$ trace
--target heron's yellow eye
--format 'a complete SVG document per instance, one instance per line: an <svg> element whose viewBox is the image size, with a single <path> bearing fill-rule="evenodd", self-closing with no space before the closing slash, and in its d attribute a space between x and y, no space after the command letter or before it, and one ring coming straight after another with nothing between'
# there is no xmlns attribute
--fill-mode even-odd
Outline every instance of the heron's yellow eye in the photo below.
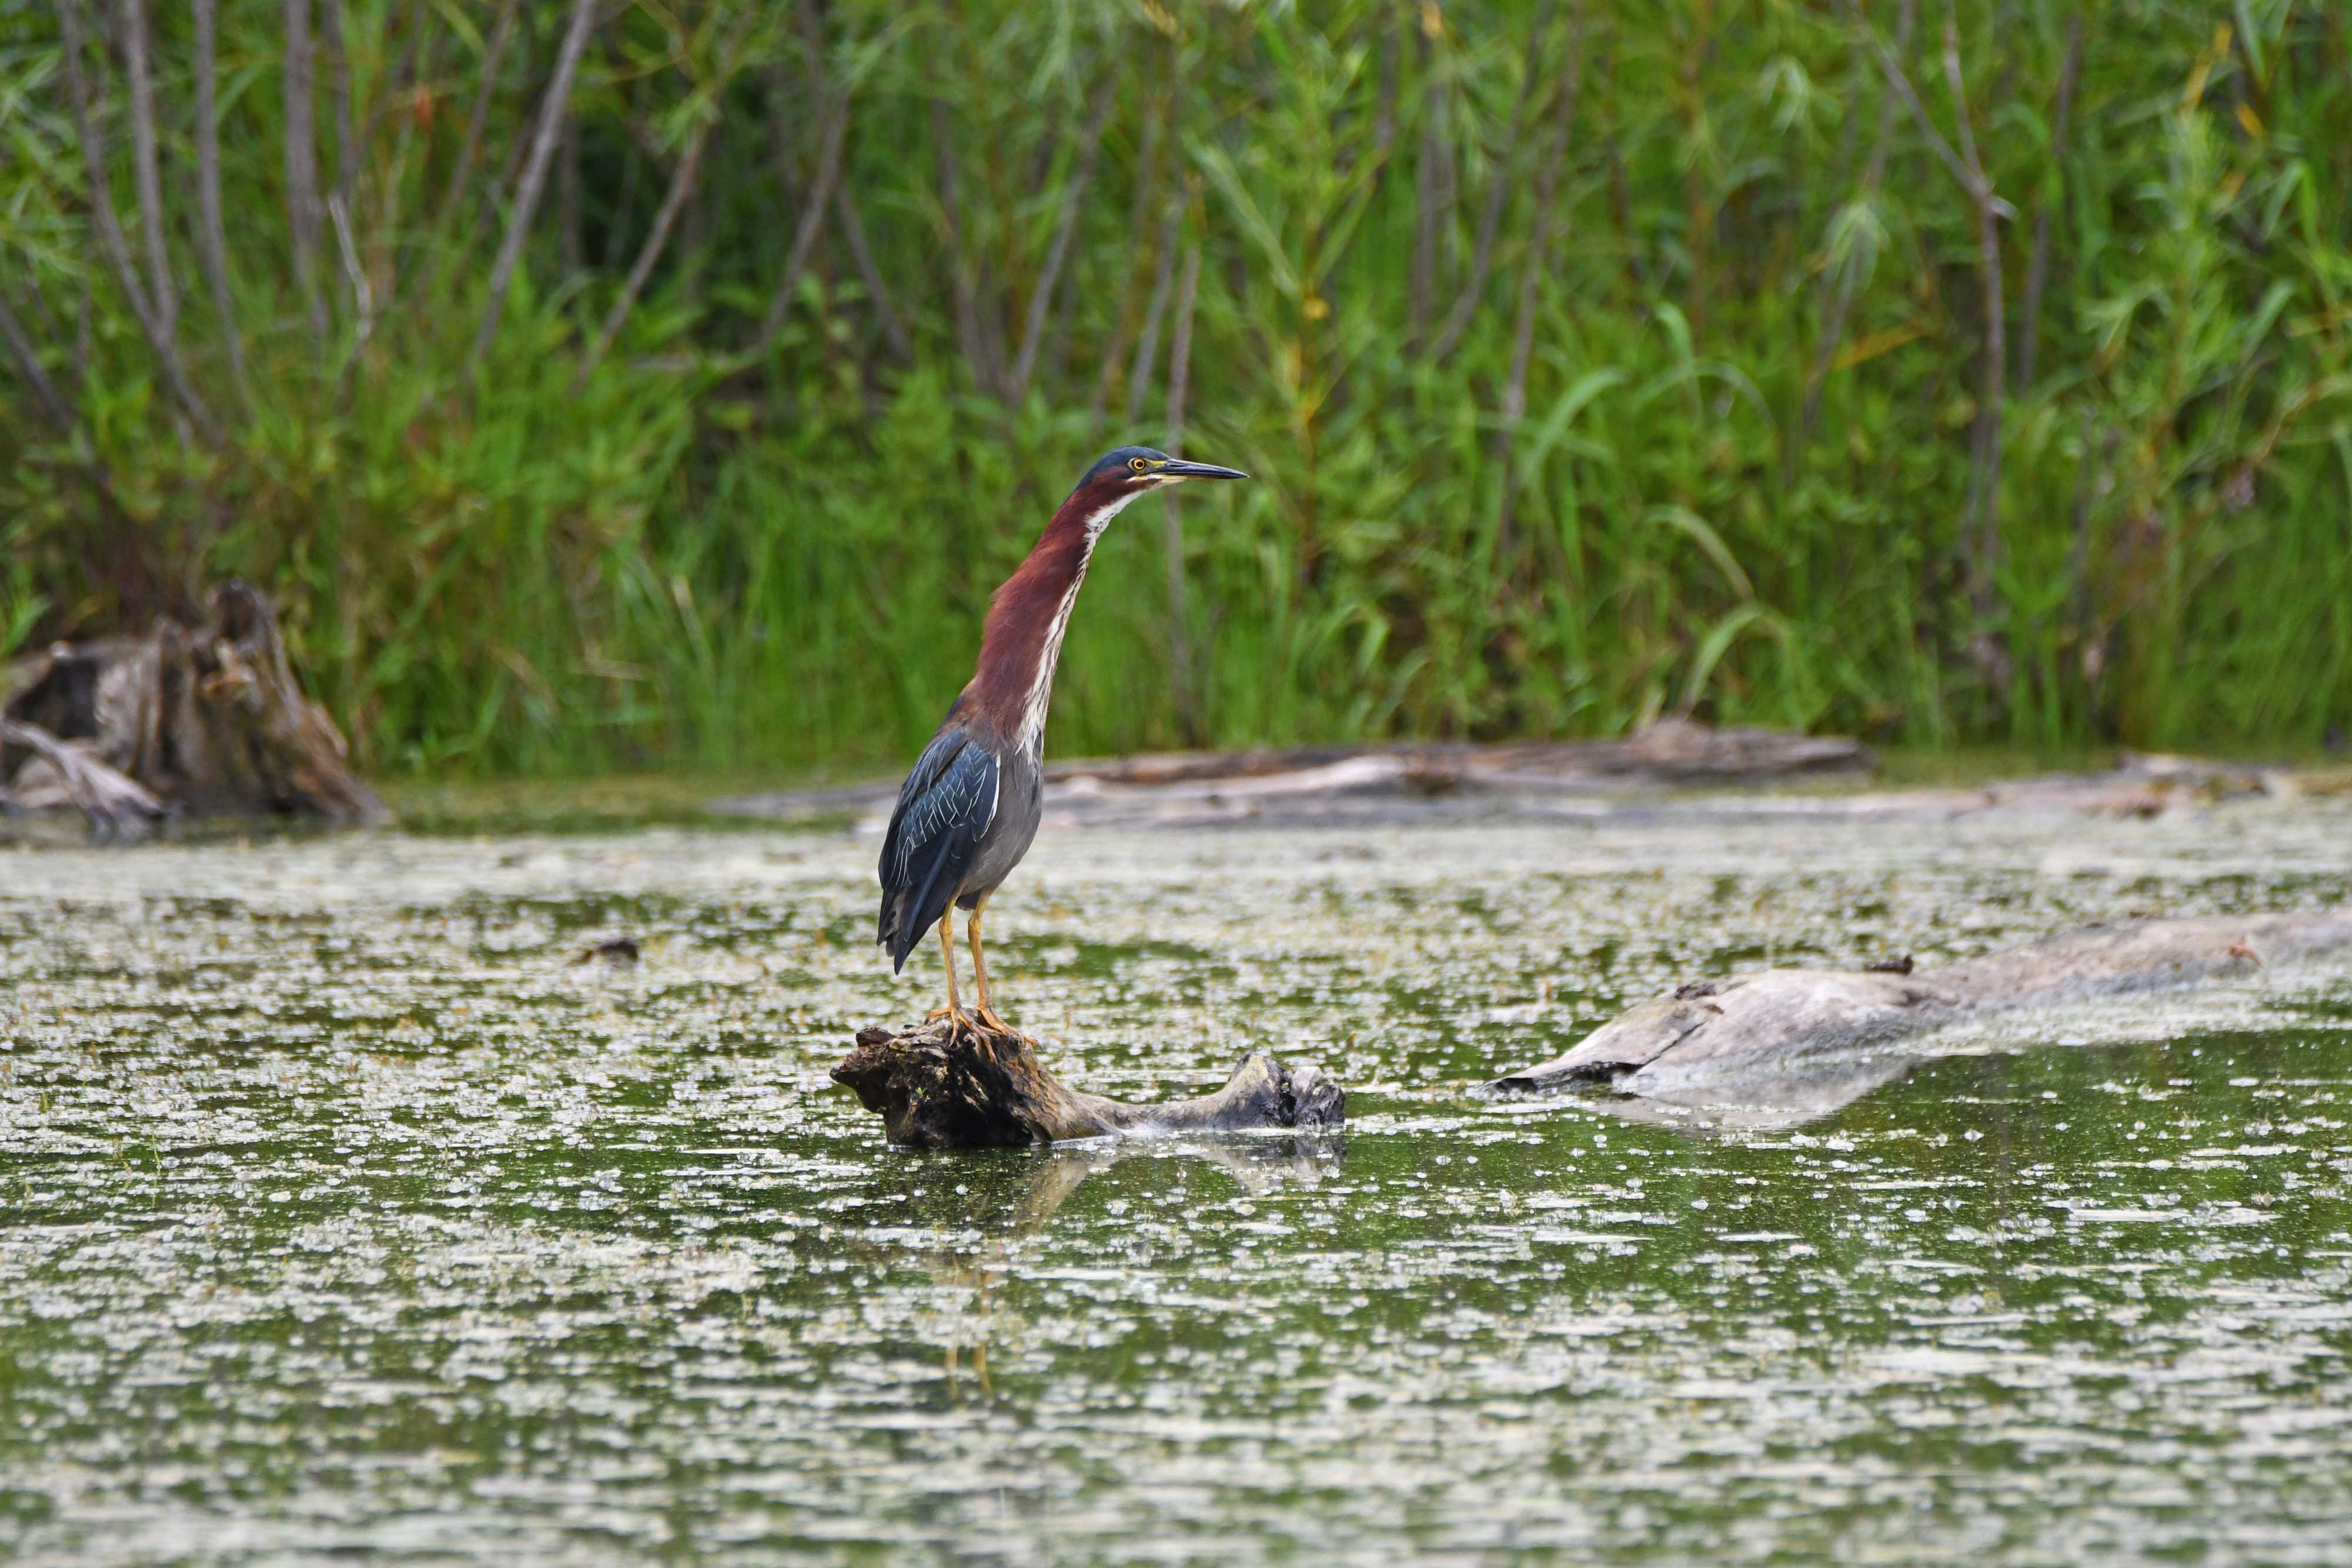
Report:
<svg viewBox="0 0 2352 1568"><path fill-rule="evenodd" d="M1148 460L1140 456L1129 459L1129 465L1132 470L1139 474L1145 471L1149 467Z"/></svg>

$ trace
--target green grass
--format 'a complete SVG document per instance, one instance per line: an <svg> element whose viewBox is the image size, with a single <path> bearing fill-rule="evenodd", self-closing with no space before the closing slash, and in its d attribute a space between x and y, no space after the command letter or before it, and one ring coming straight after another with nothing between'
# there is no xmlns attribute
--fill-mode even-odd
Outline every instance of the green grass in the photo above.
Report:
<svg viewBox="0 0 2352 1568"><path fill-rule="evenodd" d="M1910 750L1988 743L2056 757L2111 745L2308 751L2352 708L2352 41L2339 9L2268 0L2089 4L2071 128L2053 141L2074 7L2045 0L1960 8L1969 122L2000 195L2006 308L2015 329L2042 219L2050 233L2036 372L2006 400L1996 592L1979 614L1961 536L1983 340L1971 209L1906 115L1895 114L1883 188L1863 183L1885 89L1837 9L1769 0L1588 0L1553 246L1538 261L1525 417L1505 421L1515 306L1573 53L1565 2L1529 50L1534 5L1111 8L830 6L812 68L829 90L853 86L845 172L914 354L894 353L834 221L771 347L746 359L815 167L821 120L789 7L633 6L601 26L576 89L577 227L551 182L493 353L466 363L512 185L499 183L542 88L567 7L535 0L489 86L485 145L446 227L435 223L477 95L495 6L346 0L355 125L354 250L374 306L366 340L331 229L322 248L329 333L312 338L287 223L278 5L239 0L222 16L220 136L235 305L252 400L240 402L198 262L187 17L151 6L178 345L222 433L188 429L95 238L50 8L0 9L0 289L78 417L63 436L0 356L0 646L140 623L233 572L271 588L308 675L375 772L416 777L887 768L921 739L968 674L986 600L1087 458L1119 440L1163 438L1169 321L1131 422L1126 391L1164 234L1202 251L1185 447L1259 476L1185 505L1183 625L1173 621L1159 507L1133 508L1106 538L1069 638L1050 746L1059 753L1396 736L1612 735L1663 713L1853 732ZM1097 90L1112 97L1032 386L1009 397L975 364L973 329L1016 350ZM715 124L702 183L611 355L572 385L696 123ZM1412 299L1426 208L1433 326L1463 293L1488 190L1502 190L1492 270L1457 350L1441 363L1415 349ZM113 204L142 257L123 70L96 49ZM1905 64L1945 136L1957 132L1929 3ZM1798 436L1835 277L1855 290L1810 441ZM929 114L936 97L960 155L959 244L950 243ZM330 63L321 61L316 145L331 188L337 161ZM1506 136L1532 57L1523 135Z"/></svg>

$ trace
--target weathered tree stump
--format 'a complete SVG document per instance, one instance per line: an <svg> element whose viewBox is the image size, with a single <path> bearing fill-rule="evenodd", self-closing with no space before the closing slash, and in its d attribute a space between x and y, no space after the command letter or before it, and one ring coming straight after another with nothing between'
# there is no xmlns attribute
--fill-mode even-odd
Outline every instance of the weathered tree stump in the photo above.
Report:
<svg viewBox="0 0 2352 1568"><path fill-rule="evenodd" d="M1577 1083L1604 1083L1629 1094L1679 1093L1710 1084L1763 1078L1826 1054L1870 1050L1974 1017L2184 986L2284 963L2352 952L2352 909L2294 914L2138 921L2086 926L1991 955L1916 973L1773 970L1692 983L1632 1008L1561 1056L1493 1081L1490 1091L1534 1092Z"/></svg>
<svg viewBox="0 0 2352 1568"><path fill-rule="evenodd" d="M350 768L344 739L327 712L301 691L268 601L254 590L234 581L213 593L208 622L196 628L163 621L143 635L58 644L0 671L0 810L79 809L103 831L124 832L173 811L200 815L291 814L351 824L387 821L386 809Z"/></svg>
<svg viewBox="0 0 2352 1568"><path fill-rule="evenodd" d="M925 1149L971 1149L1024 1145L1114 1134L1288 1128L1311 1131L1339 1128L1344 1121L1344 1092L1311 1063L1287 1068L1259 1051L1245 1054L1226 1086L1208 1096L1153 1105L1136 1105L1068 1089L1041 1063L1032 1041L1017 1034L950 1028L942 1019L896 1031L877 1027L858 1030L856 1047L831 1073L835 1080L854 1091L866 1109L881 1115L891 1142Z"/></svg>

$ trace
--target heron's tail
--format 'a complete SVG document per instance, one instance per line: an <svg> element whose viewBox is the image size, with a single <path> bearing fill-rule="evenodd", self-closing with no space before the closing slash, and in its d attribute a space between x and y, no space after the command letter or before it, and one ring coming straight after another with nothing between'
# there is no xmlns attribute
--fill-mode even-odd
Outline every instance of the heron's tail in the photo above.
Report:
<svg viewBox="0 0 2352 1568"><path fill-rule="evenodd" d="M877 941L892 959L894 974L902 972L905 963L920 938L921 927L910 925L906 919L906 896L902 894L886 899L880 914Z"/></svg>
<svg viewBox="0 0 2352 1568"><path fill-rule="evenodd" d="M943 846L932 855L919 888L886 900L877 941L891 956L895 973L900 972L912 951L945 915L956 892L947 877L949 857Z"/></svg>
<svg viewBox="0 0 2352 1568"><path fill-rule="evenodd" d="M894 974L902 972L905 962L920 940L922 927L900 923L884 927L877 943L886 949L892 960Z"/></svg>

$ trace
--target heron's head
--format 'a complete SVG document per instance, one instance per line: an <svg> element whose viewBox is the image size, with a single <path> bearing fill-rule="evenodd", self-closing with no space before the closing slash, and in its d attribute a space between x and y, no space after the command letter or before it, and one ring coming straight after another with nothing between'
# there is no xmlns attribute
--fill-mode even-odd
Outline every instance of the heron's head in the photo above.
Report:
<svg viewBox="0 0 2352 1568"><path fill-rule="evenodd" d="M1099 458L1081 478L1077 489L1084 490L1098 487L1113 495L1129 496L1191 479L1244 479L1250 476L1236 469L1180 459L1149 447L1129 445L1118 448Z"/></svg>

